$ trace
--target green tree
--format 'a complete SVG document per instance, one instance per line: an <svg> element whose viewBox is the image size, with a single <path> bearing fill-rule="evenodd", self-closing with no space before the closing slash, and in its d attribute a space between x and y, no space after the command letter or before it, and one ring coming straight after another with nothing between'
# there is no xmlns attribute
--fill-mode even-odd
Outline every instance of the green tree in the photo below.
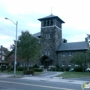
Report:
<svg viewBox="0 0 90 90"><path fill-rule="evenodd" d="M29 69L29 65L28 65L30 62L34 62L39 58L40 54L40 45L38 39L36 38L27 31L24 32L22 32L20 37L19 35L19 38L17 42L17 48L18 46L17 51L19 58L23 59L26 63L27 62L27 71Z"/></svg>
<svg viewBox="0 0 90 90"><path fill-rule="evenodd" d="M87 50L86 53L86 58L88 63L90 63L90 50Z"/></svg>
<svg viewBox="0 0 90 90"><path fill-rule="evenodd" d="M3 52L4 50L5 56L5 60L8 60L8 55L10 52L7 48L3 47L2 48Z"/></svg>
<svg viewBox="0 0 90 90"><path fill-rule="evenodd" d="M79 65L82 69L84 71L86 67L86 54L84 53L79 53L77 54L76 54L72 57L70 61L71 63Z"/></svg>

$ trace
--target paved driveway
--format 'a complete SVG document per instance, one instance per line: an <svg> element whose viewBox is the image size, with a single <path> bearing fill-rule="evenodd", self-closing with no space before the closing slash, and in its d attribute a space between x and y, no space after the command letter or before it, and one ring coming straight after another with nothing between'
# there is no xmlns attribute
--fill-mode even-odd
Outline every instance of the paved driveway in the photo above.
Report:
<svg viewBox="0 0 90 90"><path fill-rule="evenodd" d="M48 71L46 72L45 72L40 75L37 76L40 77L45 77L50 78L58 75L64 73L62 72L56 72Z"/></svg>

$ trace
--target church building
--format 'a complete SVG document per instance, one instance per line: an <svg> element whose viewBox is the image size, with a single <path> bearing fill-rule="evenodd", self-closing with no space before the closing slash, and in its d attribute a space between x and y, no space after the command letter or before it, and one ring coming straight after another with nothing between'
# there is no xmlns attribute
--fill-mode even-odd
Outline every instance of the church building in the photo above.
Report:
<svg viewBox="0 0 90 90"><path fill-rule="evenodd" d="M67 40L62 38L62 26L65 22L57 16L51 14L51 15L38 19L41 23L41 32L34 34L34 36L39 38L40 39L40 43L42 48L41 50L41 54L40 63L46 66L47 68L50 65L57 65L57 64L61 66L64 65L70 65L70 61L69 63L71 57L76 53L81 53L81 52L85 53L85 51L89 49L88 38L85 39L85 41L79 42L74 42L68 43Z"/></svg>

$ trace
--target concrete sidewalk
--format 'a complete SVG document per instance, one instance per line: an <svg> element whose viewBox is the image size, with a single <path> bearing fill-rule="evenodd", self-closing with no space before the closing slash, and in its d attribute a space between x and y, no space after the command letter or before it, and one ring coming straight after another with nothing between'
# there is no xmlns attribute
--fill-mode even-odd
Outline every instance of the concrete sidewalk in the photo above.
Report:
<svg viewBox="0 0 90 90"><path fill-rule="evenodd" d="M54 77L57 75L63 72L54 72L56 73L51 72L51 74L48 72L44 73L46 74L42 74L38 76L24 75L18 75L15 77L19 77L19 76L21 77L17 79L33 80L44 81L52 82L56 82L60 83L58 82L66 83L79 84L83 84L83 83L88 81L83 80L85 81L81 80L67 79L62 79L62 77ZM6 74L2 73L1 72L0 77L5 78L13 77L14 79L14 75L12 74Z"/></svg>
<svg viewBox="0 0 90 90"><path fill-rule="evenodd" d="M13 74L12 74L0 73L0 77L6 77L7 78L13 76Z"/></svg>
<svg viewBox="0 0 90 90"><path fill-rule="evenodd" d="M84 82L88 82L86 81L74 80L63 79L58 77L46 78L42 77L44 78L40 77L31 76L29 77L24 77L20 79L33 80L45 81L54 82L59 82L66 83L79 84L83 84Z"/></svg>

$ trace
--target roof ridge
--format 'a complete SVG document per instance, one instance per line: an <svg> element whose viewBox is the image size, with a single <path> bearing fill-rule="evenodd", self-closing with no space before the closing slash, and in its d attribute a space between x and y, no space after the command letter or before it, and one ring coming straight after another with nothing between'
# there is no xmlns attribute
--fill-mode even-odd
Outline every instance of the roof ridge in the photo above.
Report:
<svg viewBox="0 0 90 90"><path fill-rule="evenodd" d="M68 42L68 44L71 43L69 44L74 43L82 43L87 41L79 41L77 42Z"/></svg>

